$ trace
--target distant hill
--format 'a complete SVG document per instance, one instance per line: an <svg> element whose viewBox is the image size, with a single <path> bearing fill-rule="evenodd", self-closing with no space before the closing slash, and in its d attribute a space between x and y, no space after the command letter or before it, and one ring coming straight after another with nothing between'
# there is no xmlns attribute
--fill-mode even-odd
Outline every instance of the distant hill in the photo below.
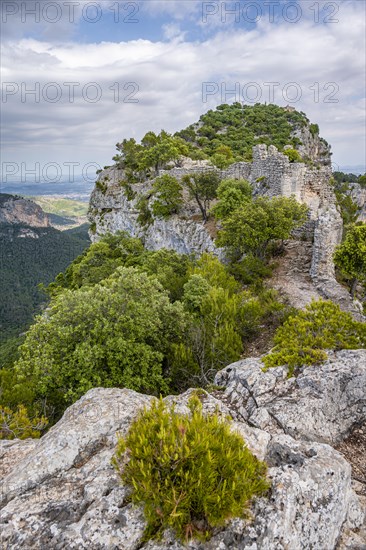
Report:
<svg viewBox="0 0 366 550"><path fill-rule="evenodd" d="M56 196L56 195L66 197L72 199L88 202L89 198L94 182L92 181L86 181L81 176L73 181L66 180L54 182L41 181L37 182L31 181L21 182L15 179L9 179L0 183L0 192L14 195L31 196L49 195Z"/></svg>
<svg viewBox="0 0 366 550"><path fill-rule="evenodd" d="M62 232L50 226L48 218L39 206L31 201L8 195L0 194L0 285L1 291L0 314L0 343L11 337L18 335L28 327L35 313L39 312L46 303L46 296L38 288L39 283L49 284L57 274L65 269L90 243L86 224L75 229Z"/></svg>
<svg viewBox="0 0 366 550"><path fill-rule="evenodd" d="M57 229L64 230L71 226L74 227L87 223L87 216L88 204L84 202L55 195L42 195L40 196L28 197L42 208L45 213L49 216L50 224Z"/></svg>
<svg viewBox="0 0 366 550"><path fill-rule="evenodd" d="M84 202L60 197L58 196L51 196L44 195L40 196L28 197L41 207L45 212L67 217L77 217L86 216L88 208L88 204Z"/></svg>
<svg viewBox="0 0 366 550"><path fill-rule="evenodd" d="M39 205L28 199L19 196L15 196L8 194L0 194L0 223L11 224L17 224L28 225L32 227L48 227L50 224L49 218Z"/></svg>

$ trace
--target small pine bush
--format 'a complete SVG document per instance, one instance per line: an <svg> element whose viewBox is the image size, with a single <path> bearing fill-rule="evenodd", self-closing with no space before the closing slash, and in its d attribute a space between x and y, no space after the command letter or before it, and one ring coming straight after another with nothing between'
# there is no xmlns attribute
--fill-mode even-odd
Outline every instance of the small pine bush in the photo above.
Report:
<svg viewBox="0 0 366 550"><path fill-rule="evenodd" d="M297 162L304 162L301 156L297 150L295 149L290 149L292 148L288 149L283 150L283 154L287 156L289 159L290 163Z"/></svg>
<svg viewBox="0 0 366 550"><path fill-rule="evenodd" d="M341 310L339 306L330 301L318 300L311 303L305 309L290 317L277 331L274 338L275 345L271 353L263 358L265 369L286 364L289 368L289 376L293 375L295 368L320 363L328 358L326 350L357 349L366 347L366 323L355 321L350 314Z"/></svg>
<svg viewBox="0 0 366 550"><path fill-rule="evenodd" d="M7 407L0 406L0 439L14 439L39 438L42 432L46 427L49 421L44 417L39 417L29 418L27 408L22 405L18 405L17 410L13 411Z"/></svg>
<svg viewBox="0 0 366 550"><path fill-rule="evenodd" d="M132 502L143 505L147 525L144 538L160 538L166 528L174 528L177 538L187 540L194 537L204 540L209 538L214 528L224 526L227 520L244 514L254 496L264 494L270 486L266 478L266 465L251 454L241 436L230 431L230 422L220 419L217 413L211 416L204 417L199 397L194 395L189 402L190 416L177 413L173 407L169 408L162 400L154 402L150 409L145 408L131 426L126 438L120 437L113 463L123 482L132 487Z"/></svg>
<svg viewBox="0 0 366 550"><path fill-rule="evenodd" d="M126 180L121 180L119 183L119 184L124 190L124 194L128 201L132 201L136 196L136 192L134 191L130 182Z"/></svg>

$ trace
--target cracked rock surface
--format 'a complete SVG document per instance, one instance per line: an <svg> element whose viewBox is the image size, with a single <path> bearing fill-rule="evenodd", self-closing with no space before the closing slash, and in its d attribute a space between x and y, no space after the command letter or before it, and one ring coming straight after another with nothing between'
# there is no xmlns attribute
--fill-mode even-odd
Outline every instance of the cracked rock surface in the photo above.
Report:
<svg viewBox="0 0 366 550"><path fill-rule="evenodd" d="M263 364L260 359L246 359L228 366L216 375L215 383L225 387L223 399L236 414L236 418L244 420L251 425L275 434L285 433L297 439L326 443L334 445L342 441L356 424L363 422L366 416L366 350L344 350L334 353L329 353L329 359L322 365L303 368L297 377L287 378L287 367L270 368L267 372L262 372Z"/></svg>
<svg viewBox="0 0 366 550"><path fill-rule="evenodd" d="M251 517L245 520L236 518L206 543L191 542L187 547L196 550L336 550L359 550L366 544L364 524L364 501L356 495L350 463L329 444L346 437L353 425L365 420L365 395L366 351L346 351L333 355L325 366L304 369L297 380L286 378L286 369L279 368L263 374L257 360L248 360L233 364L218 374L217 381L226 388L219 399L209 394L202 396L204 412L209 415L218 408L221 414L233 416L232 429L242 434L253 453L267 462L272 485L267 497L258 499L253 503ZM61 420L40 440L0 441L1 479L0 541L3 549L63 549L154 550L163 549L182 550L186 548L168 531L161 542L142 543L144 524L142 510L129 504L128 488L121 486L110 462L116 443L116 432L125 433L139 410L154 399L130 390L97 388L92 390L67 410ZM186 413L189 391L182 395L166 398L176 403L177 410Z"/></svg>

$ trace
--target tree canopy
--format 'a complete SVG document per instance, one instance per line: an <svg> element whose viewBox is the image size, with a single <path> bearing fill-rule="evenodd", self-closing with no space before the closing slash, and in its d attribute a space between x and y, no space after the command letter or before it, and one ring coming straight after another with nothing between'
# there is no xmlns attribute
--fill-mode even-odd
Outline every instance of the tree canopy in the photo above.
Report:
<svg viewBox="0 0 366 550"><path fill-rule="evenodd" d="M300 226L305 222L308 210L306 206L297 202L294 197L276 197L272 198L260 197L252 201L244 201L240 207L234 210L230 216L222 221L222 227L217 240L218 244L227 248L231 257L239 259L245 254L252 254L261 259L265 259L269 244L274 240L283 240L289 238L292 230Z"/></svg>
<svg viewBox="0 0 366 550"><path fill-rule="evenodd" d="M119 167L125 169L127 176L131 181L137 180L138 181L150 176L156 174L158 170L164 167L169 161L176 160L182 155L188 155L189 148L183 139L177 136L172 136L163 130L157 135L151 131L146 134L139 145L134 138L124 139L121 143L117 143L116 147L119 152L113 159Z"/></svg>
<svg viewBox="0 0 366 550"><path fill-rule="evenodd" d="M184 176L183 182L187 187L192 198L196 200L202 215L204 221L207 221L208 217L208 211L211 201L216 197L216 193L220 182L220 175L214 171L206 171L197 173Z"/></svg>
<svg viewBox="0 0 366 550"><path fill-rule="evenodd" d="M176 178L168 174L165 174L155 179L152 189L152 193L154 196L154 200L152 204L152 211L155 217L161 217L165 218L178 212L183 202L182 194L183 188Z"/></svg>
<svg viewBox="0 0 366 550"><path fill-rule="evenodd" d="M346 237L342 244L337 247L334 257L335 263L341 270L344 275L350 280L351 291L353 295L358 282L366 284L366 223L360 223L352 226L347 232Z"/></svg>
<svg viewBox="0 0 366 550"><path fill-rule="evenodd" d="M168 383L163 376L163 360L172 343L178 341L184 329L185 317L181 303L172 304L167 293L156 279L132 268L118 267L111 277L91 287L83 287L75 291L66 290L55 298L46 314L37 318L36 322L30 329L20 350L20 358L15 366L19 375L34 385L37 398L47 397L48 404L60 409L71 403L93 387L125 387L148 393L158 394L167 390Z"/></svg>

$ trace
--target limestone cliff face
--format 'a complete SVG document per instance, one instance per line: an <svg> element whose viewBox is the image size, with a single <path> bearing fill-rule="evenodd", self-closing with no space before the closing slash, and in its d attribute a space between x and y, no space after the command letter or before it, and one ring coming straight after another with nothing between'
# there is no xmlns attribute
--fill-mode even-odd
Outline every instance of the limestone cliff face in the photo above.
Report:
<svg viewBox="0 0 366 550"><path fill-rule="evenodd" d="M132 236L140 237L148 250L157 250L163 248L173 249L180 253L188 254L192 253L201 254L205 252L216 252L217 250L211 237L203 224L193 218L199 217L199 209L186 196L185 206L178 216L172 216L168 219L156 218L151 225L143 226L138 221L139 211L136 206L140 197L150 191L152 182L147 182L133 186L136 196L133 200L127 200L124 188L118 183L124 179L124 172L115 168L109 168L100 174L98 181L103 182L104 187L97 184L93 191L90 201L89 218L92 224L91 239L94 243L100 236L108 232L126 231ZM169 173L179 178L188 173L193 173L205 167L204 163L191 161L169 171ZM166 172L162 170L159 175Z"/></svg>
<svg viewBox="0 0 366 550"><path fill-rule="evenodd" d="M349 185L350 189L349 193L353 201L358 205L359 209L358 220L366 223L366 188L357 183L352 183Z"/></svg>
<svg viewBox="0 0 366 550"><path fill-rule="evenodd" d="M295 196L298 201L309 206L309 218L304 227L297 231L295 237L301 240L305 239L311 242L311 265L309 273L314 289L313 295L319 295L336 301L346 310L358 315L360 311L351 301L348 291L336 282L333 260L334 248L341 242L343 222L337 207L334 192L330 184L331 167L325 164L314 167L304 163L291 163L286 155L279 152L276 147L260 144L253 148L253 161L235 163L226 170L219 172L222 178L245 178L252 184L255 195L278 196ZM205 252L212 252L222 256L222 251L217 249L207 227L199 221L200 217L197 205L185 195L184 205L178 216L173 216L168 219L154 219L153 223L144 227L138 223L137 201L151 189L152 181L132 185L135 196L131 201L127 199L125 190L120 183L124 178L124 172L115 168L109 168L101 173L91 197L89 215L92 229L91 238L94 242L107 232L115 233L120 230L126 231L131 235L141 237L148 249L155 250L162 248L173 249L180 253L188 253L201 254ZM168 170L161 170L158 174L168 173L179 179L186 175L213 168L208 165L207 161L193 161L189 159L183 159ZM327 159L325 151L318 150L319 155Z"/></svg>
<svg viewBox="0 0 366 550"><path fill-rule="evenodd" d="M48 216L37 204L30 200L15 196L6 194L0 194L0 223L11 224L20 224L32 227L50 227L50 222Z"/></svg>
<svg viewBox="0 0 366 550"><path fill-rule="evenodd" d="M313 161L314 163L319 165L330 166L331 162L331 157L330 146L324 139L319 137L318 133L312 133L309 124L301 128L294 131L293 135L299 138L301 143L297 149L302 157Z"/></svg>

